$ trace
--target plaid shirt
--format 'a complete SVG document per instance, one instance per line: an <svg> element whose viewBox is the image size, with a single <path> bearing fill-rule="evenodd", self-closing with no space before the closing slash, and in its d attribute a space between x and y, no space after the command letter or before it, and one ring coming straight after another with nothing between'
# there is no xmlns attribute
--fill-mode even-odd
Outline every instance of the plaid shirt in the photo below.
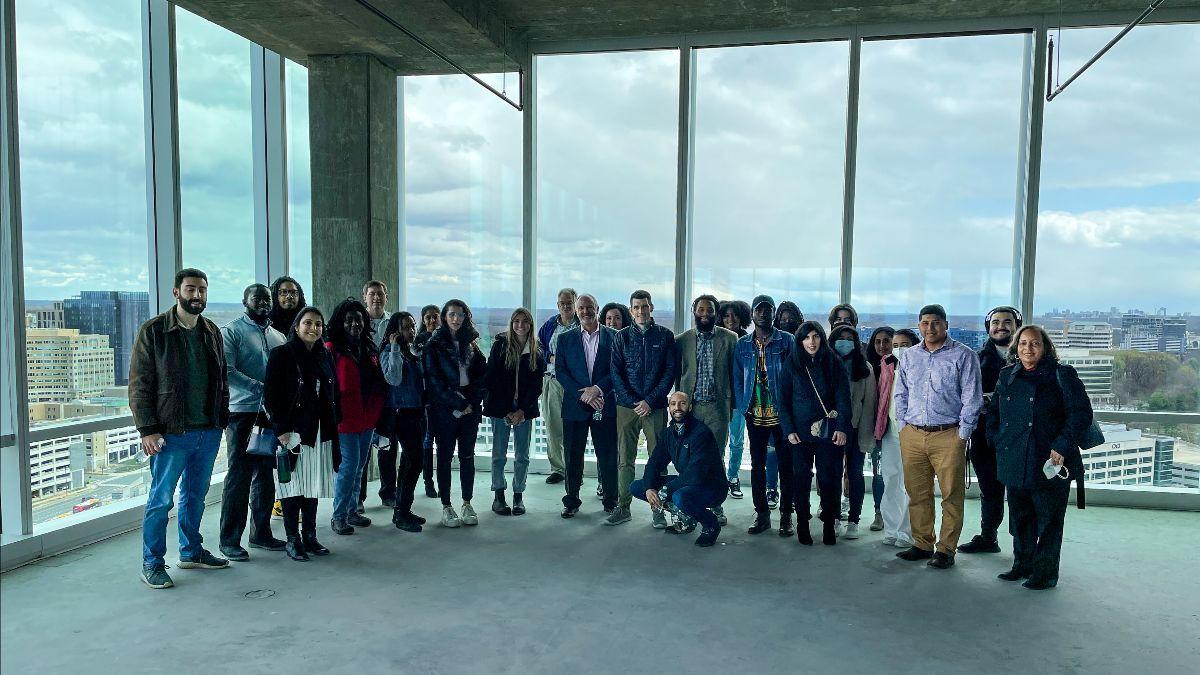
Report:
<svg viewBox="0 0 1200 675"><path fill-rule="evenodd" d="M714 400L714 362L713 345L714 335L712 331L707 332L697 331L697 350L696 354L697 376L693 398L693 402L710 402Z"/></svg>

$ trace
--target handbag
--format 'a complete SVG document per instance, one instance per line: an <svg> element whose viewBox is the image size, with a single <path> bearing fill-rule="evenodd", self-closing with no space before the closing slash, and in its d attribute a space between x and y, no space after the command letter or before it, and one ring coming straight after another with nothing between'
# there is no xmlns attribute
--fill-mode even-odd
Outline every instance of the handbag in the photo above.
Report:
<svg viewBox="0 0 1200 675"><path fill-rule="evenodd" d="M1096 420L1093 412L1093 417L1090 426L1084 434L1083 438L1077 439L1080 450L1087 450L1103 444L1106 442L1104 435ZM1060 368L1056 368L1056 379L1065 399L1067 389L1063 382Z"/></svg>
<svg viewBox="0 0 1200 675"><path fill-rule="evenodd" d="M831 442L834 432L832 421L837 419L838 413L836 410L830 411L825 405L818 391L814 380L808 367L806 365L805 369L811 385L825 416L811 423L810 432L812 436L820 440Z"/></svg>
<svg viewBox="0 0 1200 675"><path fill-rule="evenodd" d="M269 421L263 411L259 413L251 430L246 450L247 454L266 457L274 457L279 442L276 435L269 425Z"/></svg>

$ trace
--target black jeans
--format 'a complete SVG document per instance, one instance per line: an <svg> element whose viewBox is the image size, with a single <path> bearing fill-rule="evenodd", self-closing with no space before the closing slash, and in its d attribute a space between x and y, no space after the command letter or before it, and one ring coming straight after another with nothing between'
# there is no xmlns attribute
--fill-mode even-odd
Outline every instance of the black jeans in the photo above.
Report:
<svg viewBox="0 0 1200 675"><path fill-rule="evenodd" d="M1042 579L1057 579L1058 575L1065 516L1067 510L1071 481L1056 479L1047 486L1034 489L1008 489L1009 517L1009 529L1014 539L1014 566Z"/></svg>
<svg viewBox="0 0 1200 675"><path fill-rule="evenodd" d="M396 410L394 433L392 440L392 447L400 446L401 452L399 467L399 479L395 495L396 502L395 514L410 514L413 505L415 487L423 467L423 441L426 434L425 414L423 409L415 408Z"/></svg>
<svg viewBox="0 0 1200 675"><path fill-rule="evenodd" d="M766 495L766 460L768 443L772 443L778 449L786 448L780 425L765 427L757 426L752 423L751 416L747 415L746 429L748 434L751 457L751 483L752 499L755 511L760 514L769 513ZM780 510L789 514L793 508L793 463L791 453L784 451L777 451L779 462L779 483L781 491Z"/></svg>
<svg viewBox="0 0 1200 675"><path fill-rule="evenodd" d="M289 538L302 534L307 537L314 537L316 528L316 517L318 502L317 498L309 498L300 496L281 499L285 532ZM301 526L300 517L303 512L303 523Z"/></svg>
<svg viewBox="0 0 1200 675"><path fill-rule="evenodd" d="M385 409L381 414L373 441L376 450L375 454L378 466L380 478L380 485L378 495L382 501L390 499L395 499L397 482L397 451L394 431L396 411ZM369 466L364 464L360 481L360 503L366 501ZM390 441L386 448L377 447L382 438L386 438Z"/></svg>
<svg viewBox="0 0 1200 675"><path fill-rule="evenodd" d="M599 481L604 493L603 502L605 510L616 507L618 498L617 473L618 460L617 449L617 434L615 414L598 421L590 418L585 421L563 420L564 457L566 466L566 494L562 500L564 506L578 509L582 503L579 496L583 476L584 456L588 434L590 430L596 457Z"/></svg>
<svg viewBox="0 0 1200 675"><path fill-rule="evenodd" d="M433 473L435 465L434 442L432 430L432 426L429 421L428 408L423 410L425 429L425 433L423 439L423 459L422 470L425 482L429 483L433 483Z"/></svg>
<svg viewBox="0 0 1200 675"><path fill-rule="evenodd" d="M811 520L810 493L812 484L813 470L815 463L822 521L835 522L840 515L841 485L843 466L844 448L825 442L811 442L803 441L799 445L790 445L793 458L795 502L798 519ZM779 452L781 459L785 453Z"/></svg>
<svg viewBox="0 0 1200 675"><path fill-rule="evenodd" d="M246 526L248 510L250 517L250 542L265 542L273 538L270 525L271 512L275 498L274 475L274 457L250 455L246 450L251 430L258 413L231 413L226 435L228 467L223 489L220 522L220 545L229 547L239 546Z"/></svg>
<svg viewBox="0 0 1200 675"><path fill-rule="evenodd" d="M434 405L429 407L429 414L435 440L437 457L437 487L443 506L451 506L450 490L452 461L457 446L460 474L460 482L463 502L472 500L475 471L474 452L480 420L478 413L455 418L450 409L439 405Z"/></svg>
<svg viewBox="0 0 1200 675"><path fill-rule="evenodd" d="M969 456L980 491L981 534L985 539L996 540L998 530L1004 519L1005 485L997 479L997 464L995 448L988 442L984 430L985 421L981 416L978 426L973 434Z"/></svg>

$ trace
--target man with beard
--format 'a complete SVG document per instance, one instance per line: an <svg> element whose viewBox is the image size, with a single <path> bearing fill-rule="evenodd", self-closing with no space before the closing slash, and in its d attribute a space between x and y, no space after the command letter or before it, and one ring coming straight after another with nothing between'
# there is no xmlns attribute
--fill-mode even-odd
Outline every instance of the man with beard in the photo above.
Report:
<svg viewBox="0 0 1200 675"><path fill-rule="evenodd" d="M706 425L713 435L718 449L726 448L733 403L733 351L738 337L731 331L717 325L718 301L713 295L701 295L693 301L692 309L695 326L676 337L676 389L689 395L691 402L691 415ZM717 507L717 515L724 525L724 513Z"/></svg>
<svg viewBox="0 0 1200 675"><path fill-rule="evenodd" d="M727 490L721 453L710 429L691 414L689 397L684 391L676 391L669 397L668 406L671 420L655 447L645 467L643 477L630 485L631 494L646 501L657 511L665 509L675 515L677 522L666 532L678 534L691 532L698 521L703 529L694 544L701 547L713 546L722 528L714 512L726 498ZM665 472L668 464L673 464L678 475L669 477Z"/></svg>
<svg viewBox="0 0 1200 675"><path fill-rule="evenodd" d="M286 338L290 332L292 324L296 316L306 305L303 289L295 279L289 276L281 276L272 283L270 288L271 292L272 306L269 317L271 327L280 332Z"/></svg>
<svg viewBox="0 0 1200 675"><path fill-rule="evenodd" d="M199 529L222 430L227 425L229 398L223 340L220 330L201 314L206 306L208 283L205 273L189 267L176 273L173 290L177 305L141 325L131 356L128 391L130 409L141 438L142 449L150 459L151 482L143 520L143 555L142 580L152 588L167 588L175 585L165 571L166 529L176 487L181 488L178 509L180 569L216 569L228 566L228 561L204 550Z"/></svg>
<svg viewBox="0 0 1200 675"><path fill-rule="evenodd" d="M220 525L220 552L232 561L246 561L250 555L241 545L241 538L246 526L248 501L251 522L249 544L253 548L282 551L287 543L273 537L270 526L271 509L274 498L274 457L247 453L248 443L253 426L270 428L261 412L267 359L272 348L285 344L285 337L268 324L272 298L266 285L254 284L245 289L243 296L245 314L221 328L230 392L230 424L226 438L228 469L223 489Z"/></svg>
<svg viewBox="0 0 1200 675"><path fill-rule="evenodd" d="M968 454L980 489L981 533L958 547L957 551L968 554L1000 552L996 533L1004 518L1005 485L997 479L996 449L988 440L986 434L986 421L981 410L980 423L973 434ZM1007 364L1008 351L1013 336L1023 323L1020 311L1010 306L1001 306L993 309L986 315L984 323L989 337L978 353L980 368L980 382L986 407L995 389L1000 372Z"/></svg>

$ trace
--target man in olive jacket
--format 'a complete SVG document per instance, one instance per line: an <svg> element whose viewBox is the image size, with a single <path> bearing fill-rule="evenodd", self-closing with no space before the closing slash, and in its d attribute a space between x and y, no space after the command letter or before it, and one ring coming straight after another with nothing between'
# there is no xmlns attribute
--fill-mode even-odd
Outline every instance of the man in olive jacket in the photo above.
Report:
<svg viewBox="0 0 1200 675"><path fill-rule="evenodd" d="M174 307L144 323L139 331L131 357L128 391L133 420L141 436L143 450L150 458L151 483L143 523L143 581L152 588L167 588L174 584L165 571L166 527L175 491L180 487L179 522L180 568L216 569L228 566L228 561L204 550L199 530L206 496L223 429L227 425L229 398L222 334L215 324L201 316L206 304L208 282L204 272L189 267L176 273L173 294L177 301Z"/></svg>

